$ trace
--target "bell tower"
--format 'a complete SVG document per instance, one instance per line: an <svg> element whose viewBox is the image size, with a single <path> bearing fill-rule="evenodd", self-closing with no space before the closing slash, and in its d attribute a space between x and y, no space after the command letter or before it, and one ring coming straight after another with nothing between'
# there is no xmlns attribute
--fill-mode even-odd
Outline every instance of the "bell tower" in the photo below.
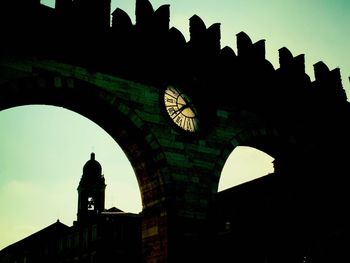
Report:
<svg viewBox="0 0 350 263"><path fill-rule="evenodd" d="M82 223L94 221L101 212L103 212L105 208L105 187L106 189L105 179L102 173L102 168L99 162L95 160L95 154L91 153L90 160L87 161L83 168L83 174L80 181L78 188L78 206L77 219L78 223Z"/></svg>

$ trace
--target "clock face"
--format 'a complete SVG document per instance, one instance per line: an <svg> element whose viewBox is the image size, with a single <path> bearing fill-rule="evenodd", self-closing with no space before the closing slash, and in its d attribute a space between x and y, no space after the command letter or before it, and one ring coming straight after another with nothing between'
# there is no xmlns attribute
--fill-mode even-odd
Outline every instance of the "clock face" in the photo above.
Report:
<svg viewBox="0 0 350 263"><path fill-rule="evenodd" d="M175 124L182 129L189 132L194 132L198 131L199 123L197 113L191 101L188 96L181 92L179 89L172 86L168 86L165 91L164 96L164 100L166 109L168 114Z"/></svg>

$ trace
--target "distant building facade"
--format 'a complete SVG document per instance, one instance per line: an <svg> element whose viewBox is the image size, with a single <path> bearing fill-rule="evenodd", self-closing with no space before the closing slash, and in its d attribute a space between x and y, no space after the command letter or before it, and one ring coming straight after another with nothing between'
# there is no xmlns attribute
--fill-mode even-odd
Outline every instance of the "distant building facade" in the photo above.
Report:
<svg viewBox="0 0 350 263"><path fill-rule="evenodd" d="M91 158L84 166L82 176L78 188L78 206L77 221L74 221L73 226L69 227L59 221L3 249L0 253L0 263L15 263L48 262L52 263L75 262L87 263L106 262L141 262L141 215L132 213L126 213L115 207L109 209L105 209L105 181L100 163L95 160L95 154L91 153Z"/></svg>
<svg viewBox="0 0 350 263"><path fill-rule="evenodd" d="M298 221L302 220L292 205L296 196L291 196L286 192L278 166L275 172L254 180L217 193L211 213L212 217L206 233L206 240L200 244L206 252L208 262L273 263L286 262L295 263L318 262L333 262L347 257L348 248L343 245L347 243L348 236L341 232L332 232L320 231L320 236L305 240L301 238L306 230L299 227ZM142 251L141 224L142 218L140 214L126 213L115 207L105 210L105 189L106 185L101 166L95 159L93 152L90 159L83 167L83 173L78 188L78 206L77 221L70 227L59 221L7 247L0 251L0 263L29 263L33 262L68 263L74 262L81 263L98 263L121 262L135 263L144 262ZM287 218L295 224L285 224ZM193 243L191 249L198 244Z"/></svg>

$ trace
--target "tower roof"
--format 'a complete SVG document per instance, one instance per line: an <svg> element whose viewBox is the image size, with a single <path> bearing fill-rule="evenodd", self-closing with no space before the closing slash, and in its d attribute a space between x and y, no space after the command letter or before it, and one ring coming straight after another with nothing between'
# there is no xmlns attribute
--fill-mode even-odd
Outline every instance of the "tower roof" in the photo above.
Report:
<svg viewBox="0 0 350 263"><path fill-rule="evenodd" d="M91 153L90 158L91 159L87 161L83 167L83 174L81 180L84 181L93 182L102 178L103 178L102 172L102 168L100 163L95 159L95 153Z"/></svg>

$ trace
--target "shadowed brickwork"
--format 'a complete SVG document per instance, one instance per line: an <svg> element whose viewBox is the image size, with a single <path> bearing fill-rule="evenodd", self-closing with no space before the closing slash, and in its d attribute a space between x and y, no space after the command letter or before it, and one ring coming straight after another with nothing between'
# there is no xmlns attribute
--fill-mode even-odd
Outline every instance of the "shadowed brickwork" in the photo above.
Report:
<svg viewBox="0 0 350 263"><path fill-rule="evenodd" d="M349 198L347 180L348 168L350 107L341 83L339 69L330 70L323 61L314 64L315 82L306 74L303 55L294 56L285 46L279 50L280 67L276 69L265 58L265 41L253 43L245 32L237 33L237 51L220 45L220 24L207 25L195 14L189 21L190 39L187 43L179 29L169 27L170 6L164 5L155 10L148 0L136 0L136 23L132 24L130 17L121 9L112 10L111 26L109 21L110 1L85 1L57 0L55 9L43 6L36 1L22 1L16 2L27 6L19 11L12 3L1 3L0 29L5 37L1 44L0 77L0 109L31 104L44 104L60 106L74 111L94 121L115 139L130 160L139 184L143 203L143 257L145 262L195 262L217 256L215 248L217 208L217 189L222 169L229 155L236 146L243 145L255 147L276 158L278 181L265 187L276 193L269 201L276 211L262 215L273 221L276 214L282 213L280 226L286 234L282 236L289 248L275 262L297 262L311 244L317 243L321 237L337 233L344 237L349 230L346 209ZM201 122L200 132L193 134L186 133L173 124L164 107L163 91L168 84L177 86L192 98ZM293 247L299 239L311 241L304 244ZM252 190L251 195L259 196L258 190ZM297 229L298 237L291 229Z"/></svg>

